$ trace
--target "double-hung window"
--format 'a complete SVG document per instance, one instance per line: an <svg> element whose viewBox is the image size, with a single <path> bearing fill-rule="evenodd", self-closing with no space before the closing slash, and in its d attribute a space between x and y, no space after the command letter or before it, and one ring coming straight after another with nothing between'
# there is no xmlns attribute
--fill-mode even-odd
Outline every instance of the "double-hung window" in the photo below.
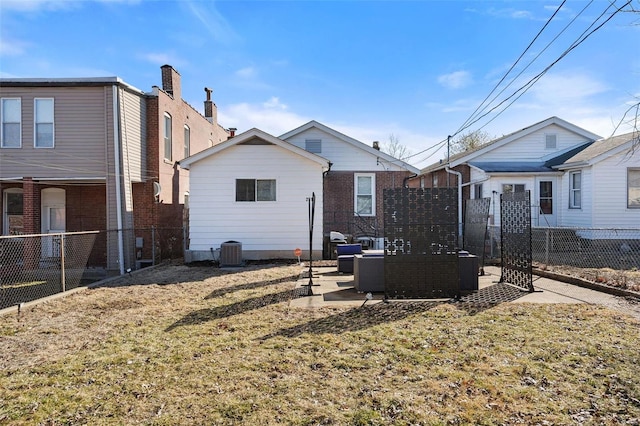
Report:
<svg viewBox="0 0 640 426"><path fill-rule="evenodd" d="M21 148L21 98L2 98L0 105L1 126L0 131L0 148Z"/></svg>
<svg viewBox="0 0 640 426"><path fill-rule="evenodd" d="M164 117L164 128L163 126L164 134L163 132L164 140L164 159L172 162L172 116L165 112Z"/></svg>
<svg viewBox="0 0 640 426"><path fill-rule="evenodd" d="M54 98L34 98L34 147L39 148L54 148Z"/></svg>
<svg viewBox="0 0 640 426"><path fill-rule="evenodd" d="M627 168L627 185L628 197L627 208L640 208L640 168Z"/></svg>
<svg viewBox="0 0 640 426"><path fill-rule="evenodd" d="M525 185L523 184L503 184L502 187L502 191L503 193L516 192L524 192L525 190Z"/></svg>
<svg viewBox="0 0 640 426"><path fill-rule="evenodd" d="M240 202L269 201L276 201L276 181L273 179L236 179L236 201Z"/></svg>
<svg viewBox="0 0 640 426"><path fill-rule="evenodd" d="M375 216L375 174L372 173L368 174L357 174L354 175L354 206L355 214L359 216Z"/></svg>
<svg viewBox="0 0 640 426"><path fill-rule="evenodd" d="M570 172L569 177L569 208L573 209L577 209L581 208L581 188L582 184L581 179L581 171L576 171L574 172Z"/></svg>
<svg viewBox="0 0 640 426"><path fill-rule="evenodd" d="M189 126L185 125L184 128L184 158L186 158L190 156L190 130Z"/></svg>

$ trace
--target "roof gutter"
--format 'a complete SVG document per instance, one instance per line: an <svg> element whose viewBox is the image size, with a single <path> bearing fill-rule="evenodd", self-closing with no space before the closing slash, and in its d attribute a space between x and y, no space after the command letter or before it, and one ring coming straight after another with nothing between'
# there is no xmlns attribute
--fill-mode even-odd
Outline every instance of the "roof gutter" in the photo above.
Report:
<svg viewBox="0 0 640 426"><path fill-rule="evenodd" d="M414 178L418 176L417 172L412 175L406 176L403 180L402 187L404 188L408 188L408 183L407 185L408 180Z"/></svg>
<svg viewBox="0 0 640 426"><path fill-rule="evenodd" d="M447 165L444 170L450 174L457 175L458 177L457 181L458 191L458 231L459 241L463 242L462 228L463 221L462 216L462 185L463 187L462 180L462 173L451 169ZM460 244L460 247L463 247L463 244Z"/></svg>
<svg viewBox="0 0 640 426"><path fill-rule="evenodd" d="M329 161L328 164L328 168L327 170L323 172L323 178L325 178L327 174L331 171L331 166L332 168L333 163Z"/></svg>

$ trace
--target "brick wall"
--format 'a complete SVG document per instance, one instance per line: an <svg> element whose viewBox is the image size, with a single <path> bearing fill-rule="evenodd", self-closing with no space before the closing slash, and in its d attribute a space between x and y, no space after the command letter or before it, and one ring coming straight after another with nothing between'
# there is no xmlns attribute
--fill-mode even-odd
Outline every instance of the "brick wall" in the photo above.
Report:
<svg viewBox="0 0 640 426"><path fill-rule="evenodd" d="M184 198L189 186L189 172L180 168L176 162L184 158L185 144L185 125L189 127L190 139L190 155L194 154L226 140L228 133L217 124L217 106L209 99L204 101L212 117L208 119L180 97L180 74L169 66L162 66L162 80L163 90L158 90L158 97L150 97L147 102L147 173L149 181L134 185L134 223L143 227L155 226L159 228L183 227L183 217ZM171 116L172 126L172 161L164 160L164 117L166 112ZM158 182L162 189L156 201L153 197L153 181ZM172 95L166 92L172 90ZM211 94L207 93L207 99Z"/></svg>
<svg viewBox="0 0 640 426"><path fill-rule="evenodd" d="M83 185L81 186L70 186L64 187L66 199L66 225L67 231L72 232L91 230L106 230L106 207L105 203L106 197L106 189L104 185Z"/></svg>
<svg viewBox="0 0 640 426"><path fill-rule="evenodd" d="M405 177L411 176L411 172L375 172L376 188L376 205L374 217L356 217L354 210L354 174L358 172L348 171L331 171L325 176L323 194L324 198L323 219L323 235L328 235L330 231L336 231L351 235L364 234L370 232L376 232L378 237L384 237L384 221L383 208L384 204L383 193L384 189L402 187Z"/></svg>

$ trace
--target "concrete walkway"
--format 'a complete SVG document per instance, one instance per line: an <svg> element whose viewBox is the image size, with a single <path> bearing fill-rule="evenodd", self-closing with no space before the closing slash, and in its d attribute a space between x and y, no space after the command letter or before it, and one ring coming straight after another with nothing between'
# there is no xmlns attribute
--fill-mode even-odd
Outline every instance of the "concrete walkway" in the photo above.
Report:
<svg viewBox="0 0 640 426"><path fill-rule="evenodd" d="M479 277L478 284L479 290L467 297L463 297L463 301L474 302L484 302L489 300L493 303L557 303L574 304L581 303L600 304L626 313L640 320L640 303L606 293L551 279L533 275L534 292L530 293L510 285L499 282L501 275L501 268L494 266L484 266L485 275ZM359 306L365 303L370 304L381 303L385 295L381 293L374 293L371 300L367 300L367 295L356 291L353 285L353 275L338 273L335 266L324 267L314 267L311 281L307 274L296 283L299 292L307 294L310 287L313 295L296 298L291 301L291 306L306 308L315 308L337 306ZM313 285L309 286L310 280Z"/></svg>

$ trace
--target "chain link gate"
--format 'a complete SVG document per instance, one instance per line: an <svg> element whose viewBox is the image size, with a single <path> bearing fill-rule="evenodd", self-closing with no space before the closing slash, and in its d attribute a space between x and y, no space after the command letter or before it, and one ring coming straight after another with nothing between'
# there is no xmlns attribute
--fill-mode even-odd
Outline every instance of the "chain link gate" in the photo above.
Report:
<svg viewBox="0 0 640 426"><path fill-rule="evenodd" d="M396 188L384 190L384 212L385 246L384 260L385 288L386 298L403 299L423 299L456 298L460 296L458 257L457 188Z"/></svg>

